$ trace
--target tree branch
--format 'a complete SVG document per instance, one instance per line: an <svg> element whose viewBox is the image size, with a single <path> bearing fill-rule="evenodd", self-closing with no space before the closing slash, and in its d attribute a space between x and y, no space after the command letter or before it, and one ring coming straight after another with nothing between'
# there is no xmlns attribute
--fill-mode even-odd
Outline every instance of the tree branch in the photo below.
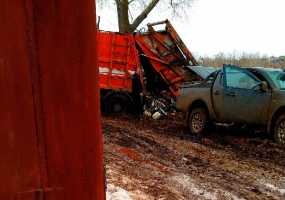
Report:
<svg viewBox="0 0 285 200"><path fill-rule="evenodd" d="M148 5L142 12L133 22L131 25L130 30L131 28L130 32L134 32L138 26L142 23L142 20L143 22L145 18L146 19L148 15L154 8L160 0L152 0Z"/></svg>

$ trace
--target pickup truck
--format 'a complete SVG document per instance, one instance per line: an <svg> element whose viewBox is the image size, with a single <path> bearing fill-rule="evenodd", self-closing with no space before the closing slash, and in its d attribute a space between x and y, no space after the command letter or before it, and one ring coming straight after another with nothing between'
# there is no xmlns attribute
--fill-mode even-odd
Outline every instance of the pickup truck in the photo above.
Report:
<svg viewBox="0 0 285 200"><path fill-rule="evenodd" d="M186 119L189 130L192 134L199 135L205 133L212 123L230 123L254 125L259 125L264 127L278 143L285 145L285 71L281 69L271 68L243 68L231 65L224 65L222 69L215 71L204 80L197 83L186 83L181 86L180 94L177 98L176 105L177 109L186 113Z"/></svg>

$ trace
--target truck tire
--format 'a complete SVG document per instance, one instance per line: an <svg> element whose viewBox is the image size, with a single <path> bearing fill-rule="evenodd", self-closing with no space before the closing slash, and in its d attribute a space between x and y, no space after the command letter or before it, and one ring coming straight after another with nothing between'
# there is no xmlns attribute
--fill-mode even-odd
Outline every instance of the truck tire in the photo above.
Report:
<svg viewBox="0 0 285 200"><path fill-rule="evenodd" d="M284 145L285 145L285 113L281 115L280 115L277 120L275 124L274 125L273 132L274 136L274 140L278 143Z"/></svg>
<svg viewBox="0 0 285 200"><path fill-rule="evenodd" d="M132 110L134 105L133 104L131 97L129 97L125 94L121 92L111 92L108 94L104 96L102 104L103 104L103 112L107 114L118 114L127 113Z"/></svg>
<svg viewBox="0 0 285 200"><path fill-rule="evenodd" d="M194 135L199 136L205 133L208 128L209 124L209 118L207 110L203 107L195 107L192 109L190 109L188 119L188 126L190 133Z"/></svg>

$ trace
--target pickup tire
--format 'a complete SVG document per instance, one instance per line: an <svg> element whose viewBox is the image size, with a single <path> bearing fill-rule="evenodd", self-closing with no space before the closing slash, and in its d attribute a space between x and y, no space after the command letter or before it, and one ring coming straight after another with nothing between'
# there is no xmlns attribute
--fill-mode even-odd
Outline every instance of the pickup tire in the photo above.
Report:
<svg viewBox="0 0 285 200"><path fill-rule="evenodd" d="M281 115L277 118L276 124L275 122L273 129L274 139L277 143L284 145L285 145L285 113Z"/></svg>
<svg viewBox="0 0 285 200"><path fill-rule="evenodd" d="M188 121L188 127L190 131L191 134L199 136L205 133L209 125L209 117L207 109L203 107L194 107L194 108L189 110Z"/></svg>

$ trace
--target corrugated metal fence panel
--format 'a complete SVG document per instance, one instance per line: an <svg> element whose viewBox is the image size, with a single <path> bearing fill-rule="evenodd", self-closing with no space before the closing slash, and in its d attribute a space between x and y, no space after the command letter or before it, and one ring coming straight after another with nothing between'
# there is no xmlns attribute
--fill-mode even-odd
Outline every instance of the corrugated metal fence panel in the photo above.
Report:
<svg viewBox="0 0 285 200"><path fill-rule="evenodd" d="M37 136L35 123L33 99L31 84L30 66L29 57L29 50L27 45L26 16L25 7L23 1L7 1L1 1L0 12L0 22L1 26L0 37L0 90L1 94L0 101L0 188L0 199L6 200L15 199L25 196L25 198L30 200L35 198L33 190L40 187L40 175L38 155Z"/></svg>
<svg viewBox="0 0 285 200"><path fill-rule="evenodd" d="M1 48L0 53L0 87L2 95L0 99L0 147L0 176L1 180L0 193L0 199L40 200L43 196L48 200L79 200L104 199L102 136L100 131L98 77L96 50L95 6L92 0L85 1L69 0L46 1L18 0L1 2L0 13L1 30L0 35Z"/></svg>
<svg viewBox="0 0 285 200"><path fill-rule="evenodd" d="M57 0L47 3L44 1L35 1L36 32L38 33L38 60L40 67L39 73L40 75L41 92L43 104L44 128L44 132L46 139L46 153L48 156L47 168L48 178L47 187L57 190L64 186L65 194L65 199L72 200L102 199L103 180L102 149L102 138L99 127L98 74L96 53L95 49L96 39L95 8L92 0L85 1L71 0Z"/></svg>

